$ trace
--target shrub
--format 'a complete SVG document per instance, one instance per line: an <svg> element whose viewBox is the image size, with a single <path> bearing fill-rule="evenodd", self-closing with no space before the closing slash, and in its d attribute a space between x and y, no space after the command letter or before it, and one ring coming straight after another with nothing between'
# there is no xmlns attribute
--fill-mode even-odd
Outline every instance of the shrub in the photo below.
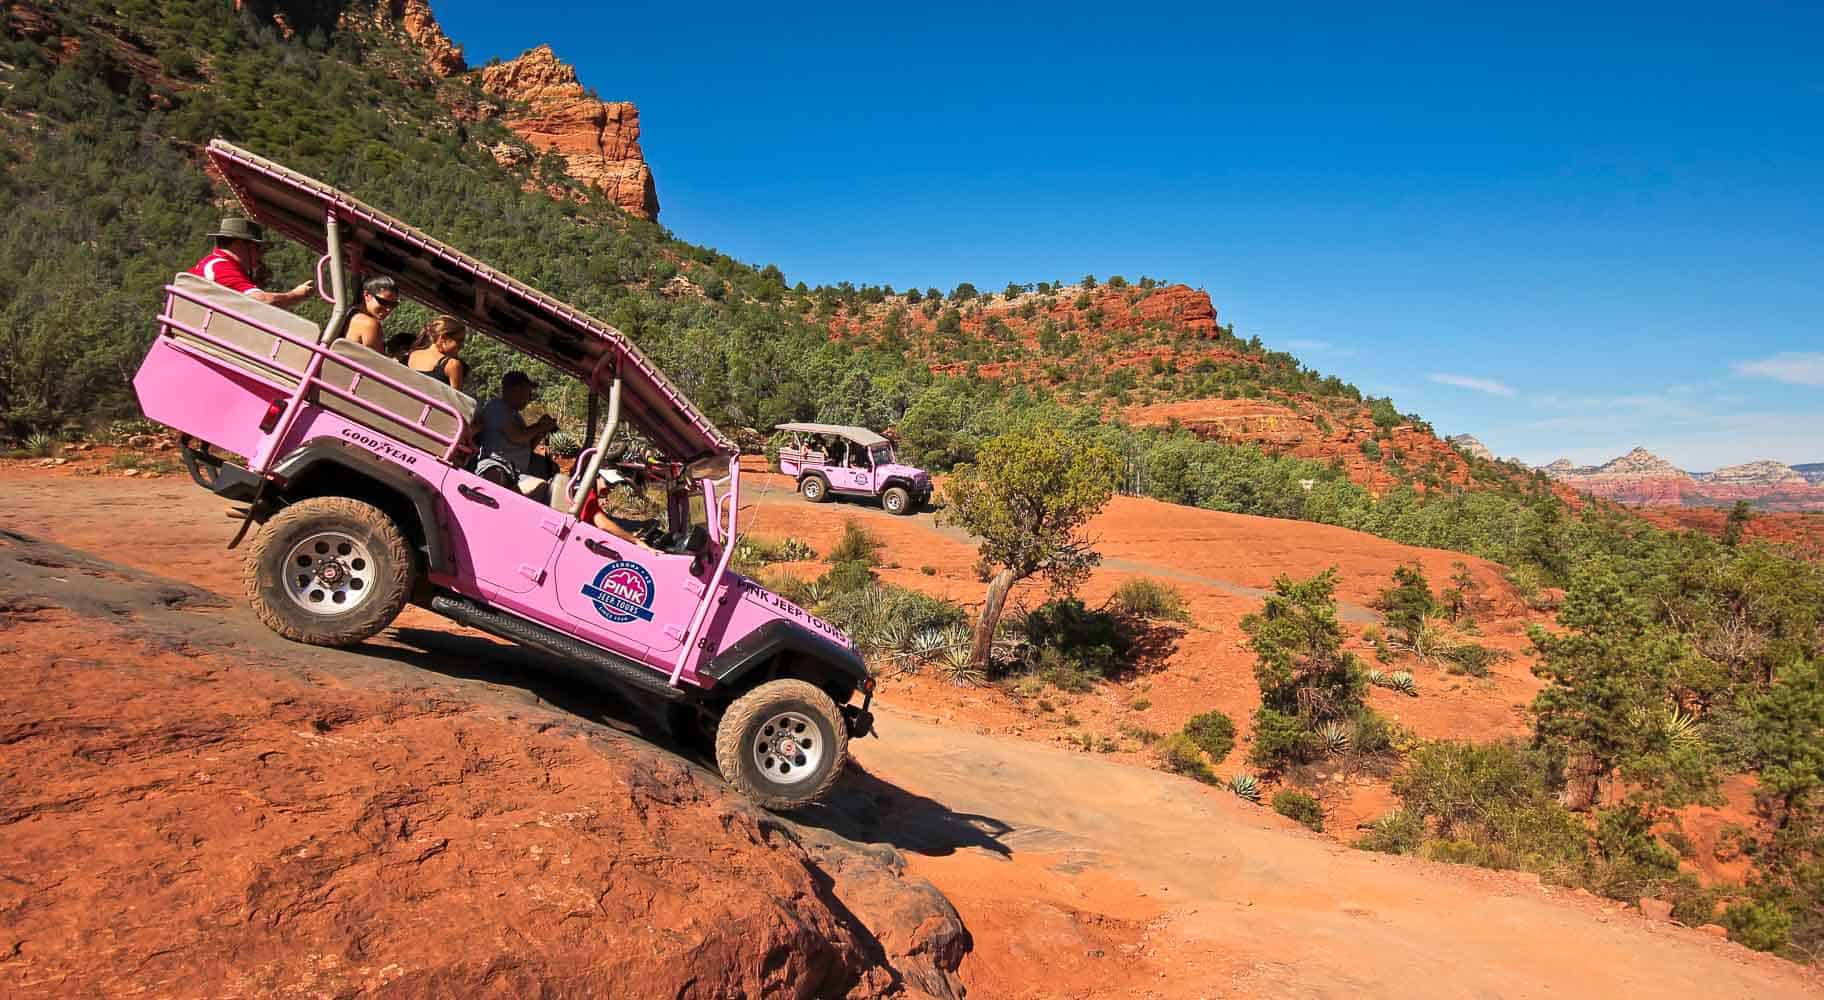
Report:
<svg viewBox="0 0 1824 1000"><path fill-rule="evenodd" d="M1029 613L1025 622L1025 637L1032 655L1038 657L1040 665L1067 666L1093 677L1112 677L1124 668L1132 651L1134 639L1126 625L1119 617L1104 611L1090 609L1079 599L1073 597L1050 601Z"/></svg>
<svg viewBox="0 0 1824 1000"><path fill-rule="evenodd" d="M885 544L880 538L860 525L854 518L846 519L842 535L828 555L832 563L854 562L869 566L880 566L879 552Z"/></svg>
<svg viewBox="0 0 1824 1000"><path fill-rule="evenodd" d="M1218 710L1212 710L1192 717L1185 725L1183 732L1194 744L1207 753L1214 764L1220 765L1233 749L1235 738L1235 727L1230 717Z"/></svg>
<svg viewBox="0 0 1824 1000"><path fill-rule="evenodd" d="M1322 832L1324 824L1324 816L1321 804L1314 797L1294 789L1283 789L1274 795L1272 802L1273 809L1281 815L1300 823L1314 831Z"/></svg>
<svg viewBox="0 0 1824 1000"><path fill-rule="evenodd" d="M1140 698L1130 704L1130 709L1134 711L1144 711L1151 707L1152 703L1150 699Z"/></svg>
<svg viewBox="0 0 1824 1000"><path fill-rule="evenodd" d="M1199 747L1183 732L1166 738L1158 744L1157 751L1162 767L1170 772L1194 778L1207 784L1219 784L1219 779L1206 762Z"/></svg>
<svg viewBox="0 0 1824 1000"><path fill-rule="evenodd" d="M1365 835L1354 844L1358 849L1391 854L1411 854L1416 852L1424 842L1426 830L1422 818L1405 810L1397 810L1376 821Z"/></svg>
<svg viewBox="0 0 1824 1000"><path fill-rule="evenodd" d="M876 584L876 578L868 564L857 561L841 561L836 563L824 574L818 580L833 593L865 592Z"/></svg>
<svg viewBox="0 0 1824 1000"><path fill-rule="evenodd" d="M1380 462L1382 458L1382 451L1378 443L1372 439L1363 439L1359 445L1359 450L1364 457L1373 462Z"/></svg>
<svg viewBox="0 0 1824 1000"><path fill-rule="evenodd" d="M1440 654L1447 664L1448 673L1463 674L1480 678L1489 676L1491 665L1511 658L1511 654L1505 651L1492 649L1473 642L1447 645Z"/></svg>
<svg viewBox="0 0 1824 1000"><path fill-rule="evenodd" d="M1672 917L1684 926L1695 927L1714 922L1716 915L1716 907L1720 891L1702 886L1691 873L1681 873L1674 882L1670 892L1673 908Z"/></svg>
<svg viewBox="0 0 1824 1000"><path fill-rule="evenodd" d="M1790 913L1771 902L1759 901L1747 901L1730 906L1722 915L1721 922L1729 931L1732 940L1759 951L1776 951L1786 946L1790 940L1793 920Z"/></svg>
<svg viewBox="0 0 1824 1000"><path fill-rule="evenodd" d="M1315 735L1309 731L1297 717L1263 707L1256 712L1249 760L1256 766L1269 770L1295 763L1307 763L1316 758L1321 751L1321 745Z"/></svg>
<svg viewBox="0 0 1824 1000"><path fill-rule="evenodd" d="M1401 637L1407 645L1416 649L1419 645L1419 635L1426 622L1438 609L1422 568L1418 563L1396 567L1393 573L1394 585L1382 591L1377 602L1377 607L1384 612L1389 629Z"/></svg>
<svg viewBox="0 0 1824 1000"><path fill-rule="evenodd" d="M937 575L937 568L931 565L927 564L925 565L921 565L920 570L921 574L928 576L933 576Z"/></svg>
<svg viewBox="0 0 1824 1000"><path fill-rule="evenodd" d="M1183 622L1187 623L1192 621L1188 606L1181 592L1173 586L1148 578L1132 578L1122 584L1115 596L1117 602L1126 612L1140 617Z"/></svg>

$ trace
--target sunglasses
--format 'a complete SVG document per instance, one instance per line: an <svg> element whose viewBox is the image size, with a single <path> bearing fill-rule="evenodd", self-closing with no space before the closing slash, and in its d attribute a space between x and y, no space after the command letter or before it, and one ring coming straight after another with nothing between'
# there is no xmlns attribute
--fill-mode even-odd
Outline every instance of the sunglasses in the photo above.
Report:
<svg viewBox="0 0 1824 1000"><path fill-rule="evenodd" d="M370 295L378 305L388 309L396 308L399 300L395 297L384 297L376 295Z"/></svg>

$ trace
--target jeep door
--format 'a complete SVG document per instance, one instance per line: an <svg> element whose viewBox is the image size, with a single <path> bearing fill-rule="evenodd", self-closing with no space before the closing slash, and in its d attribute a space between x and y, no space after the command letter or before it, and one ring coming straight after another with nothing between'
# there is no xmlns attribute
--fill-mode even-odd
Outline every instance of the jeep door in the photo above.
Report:
<svg viewBox="0 0 1824 1000"><path fill-rule="evenodd" d="M553 573L557 601L580 637L629 655L671 652L679 647L705 586L691 574L692 556L663 554L605 532L588 523L577 520L559 550Z"/></svg>
<svg viewBox="0 0 1824 1000"><path fill-rule="evenodd" d="M852 494L872 494L874 490L874 471L865 449L852 442L845 442L846 451L841 465L830 470L830 480L832 488L840 492Z"/></svg>
<svg viewBox="0 0 1824 1000"><path fill-rule="evenodd" d="M508 487L498 485L463 469L450 469L438 499L439 515L448 527L459 578L472 575L482 583L489 598L499 594L528 594L545 582L552 554L569 517Z"/></svg>

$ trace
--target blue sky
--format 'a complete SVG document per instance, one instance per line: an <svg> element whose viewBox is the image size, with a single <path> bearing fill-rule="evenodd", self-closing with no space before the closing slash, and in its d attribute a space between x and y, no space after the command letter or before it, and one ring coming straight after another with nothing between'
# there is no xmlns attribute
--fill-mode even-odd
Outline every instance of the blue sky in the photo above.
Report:
<svg viewBox="0 0 1824 1000"><path fill-rule="evenodd" d="M1824 15L1817 4L1515 5L1514 10L1306 5L1287 15L1197 7L660 5L517 2L505 19L498 4L432 0L437 17L474 65L547 42L607 99L637 102L666 225L681 237L807 281L950 287L1144 273L1208 289L1224 321L1428 418L1441 433L1473 432L1501 456L1600 462L1641 444L1694 471L1747 460L1824 461L1824 58Z"/></svg>

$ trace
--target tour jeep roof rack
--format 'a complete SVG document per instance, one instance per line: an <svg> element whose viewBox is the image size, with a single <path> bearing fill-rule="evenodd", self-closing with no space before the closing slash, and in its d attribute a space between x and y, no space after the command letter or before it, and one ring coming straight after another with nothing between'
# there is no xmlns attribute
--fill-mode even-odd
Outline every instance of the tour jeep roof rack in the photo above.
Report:
<svg viewBox="0 0 1824 1000"><path fill-rule="evenodd" d="M330 250L328 219L337 219L341 249L348 263L365 274L392 276L402 294L440 313L446 313L516 349L607 392L606 379L621 379L621 419L652 442L668 458L687 463L738 454L738 448L616 328L467 255L329 185L218 139L208 146L208 156L253 220L324 255Z"/></svg>

